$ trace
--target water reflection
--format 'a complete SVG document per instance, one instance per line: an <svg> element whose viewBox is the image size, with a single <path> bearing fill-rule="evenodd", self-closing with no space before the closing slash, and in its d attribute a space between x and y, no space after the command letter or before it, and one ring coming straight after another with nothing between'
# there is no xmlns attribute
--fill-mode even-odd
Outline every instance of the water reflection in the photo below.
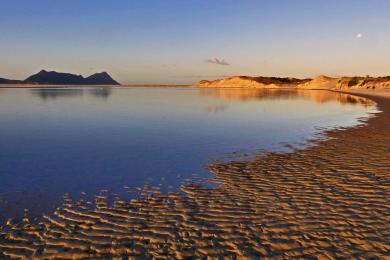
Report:
<svg viewBox="0 0 390 260"><path fill-rule="evenodd" d="M232 100L236 100L240 101L266 99L270 100L277 99L292 97L296 97L296 93L293 91L283 91L275 89L237 89L231 88L227 89L219 88L199 88L199 96L213 96L226 99Z"/></svg>
<svg viewBox="0 0 390 260"><path fill-rule="evenodd" d="M228 108L228 105L226 104L221 104L217 105L211 105L207 107L207 111L210 113L216 113L224 111Z"/></svg>
<svg viewBox="0 0 390 260"><path fill-rule="evenodd" d="M376 104L372 101L365 98L342 93L323 90L299 90L267 89L235 89L231 88L227 89L219 88L203 88L199 89L199 96L212 96L230 100L246 101L249 100L258 100L293 99L300 98L309 99L315 102L320 104L328 102L332 102L336 101L342 104L359 104L365 106L372 106Z"/></svg>
<svg viewBox="0 0 390 260"><path fill-rule="evenodd" d="M8 89L0 93L0 219L22 215L27 207L32 215L48 212L62 201L63 193L69 193L75 200L87 194L97 194L102 188L123 196L128 196L123 187L138 188L146 183L152 186L161 185L161 191L179 187L184 180L193 178L195 172L202 178L210 175L203 166L211 161L241 159L258 151L284 151L286 142L294 147L301 147L305 140L313 138L320 128L346 127L358 124L357 119L375 110L355 103L366 104L366 100L347 95L322 91L243 90L231 89L156 88L109 88L95 87L47 88L39 89Z"/></svg>
<svg viewBox="0 0 390 260"><path fill-rule="evenodd" d="M83 94L83 90L81 89L45 89L41 88L43 89L31 89L31 93L34 95L39 96L42 100L53 99L68 97L80 96Z"/></svg>
<svg viewBox="0 0 390 260"><path fill-rule="evenodd" d="M35 96L39 97L43 100L55 99L82 96L86 93L91 96L99 98L106 99L112 94L112 89L108 87L98 87L94 88L87 88L83 89L77 88L79 89L71 88L47 88L35 89L31 89L31 93Z"/></svg>
<svg viewBox="0 0 390 260"><path fill-rule="evenodd" d="M96 97L102 98L103 99L107 99L112 93L112 89L108 87L98 87L96 88L90 89L88 92L92 95Z"/></svg>

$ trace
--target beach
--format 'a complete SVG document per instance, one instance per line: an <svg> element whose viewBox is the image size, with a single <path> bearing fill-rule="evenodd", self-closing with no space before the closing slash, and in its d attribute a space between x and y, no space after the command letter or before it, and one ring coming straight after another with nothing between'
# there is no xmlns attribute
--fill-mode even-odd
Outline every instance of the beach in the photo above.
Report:
<svg viewBox="0 0 390 260"><path fill-rule="evenodd" d="M210 181L218 183L216 188L191 182L184 183L178 192L161 193L157 188L146 186L140 190L141 198L127 202L118 197L111 204L105 191L97 195L94 205L83 201L74 201L68 196L64 196L64 204L55 211L37 222L31 220L26 216L20 224L11 220L0 228L0 257L46 259L65 258L106 258L127 256L137 258L170 258L203 257L232 259L236 257L249 258L300 258L321 257L326 259L339 258L390 258L390 130L390 100L385 93L363 91L350 93L369 98L376 102L380 112L367 119L364 125L348 128L324 131L325 138L313 140L302 150L293 149L287 153L267 153L249 160L209 164L208 169L214 174Z"/></svg>

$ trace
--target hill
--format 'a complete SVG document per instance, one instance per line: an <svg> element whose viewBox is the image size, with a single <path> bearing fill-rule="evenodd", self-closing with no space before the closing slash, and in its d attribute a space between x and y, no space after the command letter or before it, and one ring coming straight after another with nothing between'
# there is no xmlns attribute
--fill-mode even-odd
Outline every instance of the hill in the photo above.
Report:
<svg viewBox="0 0 390 260"><path fill-rule="evenodd" d="M368 76L364 77L345 77L335 78L322 75L311 79L284 78L278 77L259 77L237 76L209 81L210 80L202 80L195 84L196 86L205 88L206 87L229 88L287 88L310 89L346 90L363 89L390 89L390 76L384 77L372 77Z"/></svg>
<svg viewBox="0 0 390 260"><path fill-rule="evenodd" d="M338 81L338 78L334 78L322 75L320 75L309 81L298 85L297 87L299 88L306 89L333 89L336 85Z"/></svg>
<svg viewBox="0 0 390 260"><path fill-rule="evenodd" d="M281 77L259 77L239 76L229 77L229 78L214 80L213 81L203 80L195 84L200 87L223 87L246 88L290 88L295 87L299 84L305 83L310 79L301 79Z"/></svg>
<svg viewBox="0 0 390 260"><path fill-rule="evenodd" d="M88 85L89 84L95 85L99 84L112 85L119 85L119 83L114 80L107 72L103 72L101 73L97 73L90 76L85 79Z"/></svg>
<svg viewBox="0 0 390 260"><path fill-rule="evenodd" d="M121 85L111 77L107 72L97 73L85 78L82 76L68 73L64 73L53 71L42 70L36 74L30 76L26 79L22 81L18 80L12 80L4 79L0 78L0 84L28 84L51 85Z"/></svg>
<svg viewBox="0 0 390 260"><path fill-rule="evenodd" d="M2 78L0 78L0 84L22 84L22 81L17 80L13 80Z"/></svg>
<svg viewBox="0 0 390 260"><path fill-rule="evenodd" d="M312 80L303 84L297 86L298 88L309 89L320 89L343 90L366 89L390 89L390 76L384 77L372 77L368 76L364 77L348 77L334 78L323 76L318 76Z"/></svg>

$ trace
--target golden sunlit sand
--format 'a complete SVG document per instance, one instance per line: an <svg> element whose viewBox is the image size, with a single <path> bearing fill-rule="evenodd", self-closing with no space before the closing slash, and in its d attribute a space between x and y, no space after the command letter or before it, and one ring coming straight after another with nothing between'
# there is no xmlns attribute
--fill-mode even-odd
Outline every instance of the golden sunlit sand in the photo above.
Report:
<svg viewBox="0 0 390 260"><path fill-rule="evenodd" d="M201 184L185 183L179 192L164 194L151 187L144 187L141 199L124 202L118 197L113 204L108 203L105 193L97 196L94 206L81 202L74 202L66 195L64 204L37 224L31 222L26 217L21 224L9 221L0 228L0 256L15 258L54 259L68 259L125 257L144 258L165 258L208 257L213 258L224 257L228 259L265 257L272 258L307 258L312 257L331 258L390 258L390 163L390 99L372 97L382 112L368 119L367 124L345 129L326 131L328 139L316 141L305 149L286 153L269 153L246 162L216 163L208 166L214 174L213 180L219 183L217 188L207 188Z"/></svg>

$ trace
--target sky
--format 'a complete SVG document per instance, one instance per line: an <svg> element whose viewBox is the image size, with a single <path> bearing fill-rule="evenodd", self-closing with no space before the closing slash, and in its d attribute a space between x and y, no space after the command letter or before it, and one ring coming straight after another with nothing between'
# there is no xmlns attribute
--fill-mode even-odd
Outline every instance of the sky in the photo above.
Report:
<svg viewBox="0 0 390 260"><path fill-rule="evenodd" d="M212 79L235 75L300 77L304 78L324 74L332 76L351 75L390 75L390 0L248 0L244 1L230 0L205 1L201 0L141 0L137 1L119 0L68 0L64 1L42 0L0 0L0 77L16 79L23 79L43 69L74 73L86 76L97 72L106 71L122 84L188 84L204 79Z"/></svg>

